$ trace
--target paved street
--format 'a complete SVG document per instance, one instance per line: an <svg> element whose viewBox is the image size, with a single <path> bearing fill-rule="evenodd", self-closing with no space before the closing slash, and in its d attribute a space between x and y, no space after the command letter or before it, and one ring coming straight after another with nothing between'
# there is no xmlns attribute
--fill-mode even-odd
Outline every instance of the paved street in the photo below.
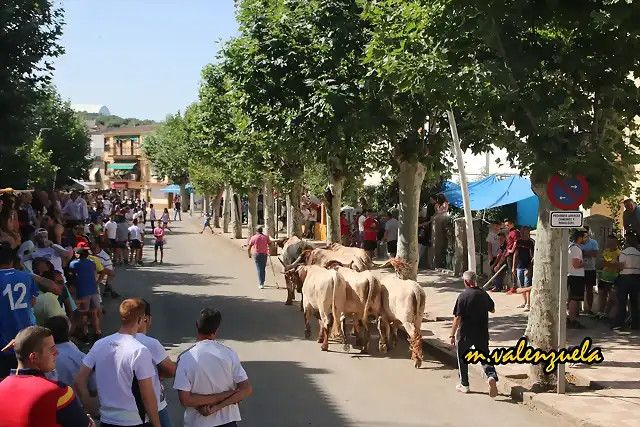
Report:
<svg viewBox="0 0 640 427"><path fill-rule="evenodd" d="M167 234L164 265L151 265L153 246L146 245L145 267L118 270L116 285L124 297L141 296L151 303L154 316L151 334L161 341L174 359L194 341L196 316L201 307L212 306L221 310L224 316L218 338L238 352L254 388L254 395L241 405L244 426L275 426L422 427L475 426L479 427L564 425L550 415L535 412L504 397L492 401L486 394L485 383L479 378L472 378L472 388L478 394L461 395L455 391L457 372L429 359L420 370L414 369L405 343L385 358L376 352L371 356L358 356L355 351L345 355L340 345L332 344L329 353L322 353L316 341L303 339L303 318L297 306L284 306L285 290L275 290L273 274L268 266L268 289L258 290L253 262L237 244L222 236L199 235L196 220L187 216L184 222L171 224L174 231ZM182 426L182 410L170 382L166 382L169 403L175 426ZM107 302L105 334L117 329L117 300ZM312 322L314 338L318 323Z"/></svg>

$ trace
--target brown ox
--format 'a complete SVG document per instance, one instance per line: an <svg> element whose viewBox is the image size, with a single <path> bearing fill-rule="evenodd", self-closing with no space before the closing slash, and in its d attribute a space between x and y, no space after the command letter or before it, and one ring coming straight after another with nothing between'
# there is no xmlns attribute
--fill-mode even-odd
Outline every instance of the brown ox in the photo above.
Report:
<svg viewBox="0 0 640 427"><path fill-rule="evenodd" d="M417 369L421 366L423 358L421 328L421 324L426 303L426 295L423 288L414 280L406 280L396 276L377 273L373 273L378 277L382 286L382 295L383 309L390 323L392 335L391 340L393 346L397 341L397 331L400 326L404 327L408 335L411 357ZM409 269L408 264L399 259L392 259L387 263L396 267L396 274L403 275Z"/></svg>
<svg viewBox="0 0 640 427"><path fill-rule="evenodd" d="M383 309L382 300L382 290L380 282L376 276L370 271L358 272L348 268L338 266L337 270L345 279L349 287L353 289L360 303L356 306L349 306L345 309L347 313L351 313L361 307L361 311L354 315L354 330L358 335L358 326L362 326L363 330L363 334L362 353L367 353L369 349L369 341L370 337L369 328L369 318L372 317L376 319L376 323L380 334L379 346L378 347L381 352L386 353L388 347L387 343L387 339L389 335L389 324Z"/></svg>
<svg viewBox="0 0 640 427"><path fill-rule="evenodd" d="M280 259L278 258L285 268L290 265L294 264L296 260L300 257L305 250L313 250L313 246L307 242L295 236L283 239L277 241L277 245L284 249ZM285 279L287 290L287 299L284 305L292 305L292 303L295 299L295 293L296 291L295 284L291 282L285 273ZM302 289L298 289L298 293L300 293Z"/></svg>
<svg viewBox="0 0 640 427"><path fill-rule="evenodd" d="M315 314L319 319L319 331L318 342L321 342L321 350L328 351L329 332L333 329L343 346L345 351L349 350L344 329L346 320L345 307L347 303L348 291L346 282L340 273L335 270L329 270L313 265L303 265L288 267L285 272L297 286L302 286L302 296L304 307L305 337L310 338L311 330L309 322L311 316Z"/></svg>

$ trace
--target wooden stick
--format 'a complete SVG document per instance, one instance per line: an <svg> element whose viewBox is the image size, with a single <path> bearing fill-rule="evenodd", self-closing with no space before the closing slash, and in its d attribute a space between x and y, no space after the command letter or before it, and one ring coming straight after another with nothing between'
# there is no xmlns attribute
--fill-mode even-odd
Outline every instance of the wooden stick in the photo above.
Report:
<svg viewBox="0 0 640 427"><path fill-rule="evenodd" d="M495 278L502 272L507 265L505 262L500 269L495 273L483 287L484 290L488 285L492 283Z"/></svg>

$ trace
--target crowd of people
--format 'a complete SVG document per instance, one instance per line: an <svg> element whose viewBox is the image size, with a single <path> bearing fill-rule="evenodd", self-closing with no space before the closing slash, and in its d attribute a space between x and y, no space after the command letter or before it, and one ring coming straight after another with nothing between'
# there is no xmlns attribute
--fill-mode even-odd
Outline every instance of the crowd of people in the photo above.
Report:
<svg viewBox="0 0 640 427"><path fill-rule="evenodd" d="M147 334L151 324L151 307L148 302L137 298L125 299L118 309L122 328L116 333L102 338L103 298L121 298L112 286L117 265L141 266L147 220L154 238L154 262L163 261L165 234L171 219L167 208L159 216L152 205L143 200L120 199L116 193L105 192L81 193L7 192L0 196L0 311L0 397L13 403L0 408L0 427L93 426L98 418L103 427L120 426L171 427L161 379L174 378L174 387L185 410L185 426L233 426L240 418L237 403L251 394L251 386L235 352L214 341L223 316L214 309L203 309L197 320L197 344L182 354L177 362L171 361L161 343ZM90 348L86 355L80 348Z"/></svg>

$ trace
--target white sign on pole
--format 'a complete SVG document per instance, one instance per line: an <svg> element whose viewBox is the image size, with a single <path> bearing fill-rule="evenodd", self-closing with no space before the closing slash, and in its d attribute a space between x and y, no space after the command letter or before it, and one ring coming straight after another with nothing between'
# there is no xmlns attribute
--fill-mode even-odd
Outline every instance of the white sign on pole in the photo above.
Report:
<svg viewBox="0 0 640 427"><path fill-rule="evenodd" d="M583 227L583 213L580 211L552 211L550 214L550 226L553 228L579 228Z"/></svg>

